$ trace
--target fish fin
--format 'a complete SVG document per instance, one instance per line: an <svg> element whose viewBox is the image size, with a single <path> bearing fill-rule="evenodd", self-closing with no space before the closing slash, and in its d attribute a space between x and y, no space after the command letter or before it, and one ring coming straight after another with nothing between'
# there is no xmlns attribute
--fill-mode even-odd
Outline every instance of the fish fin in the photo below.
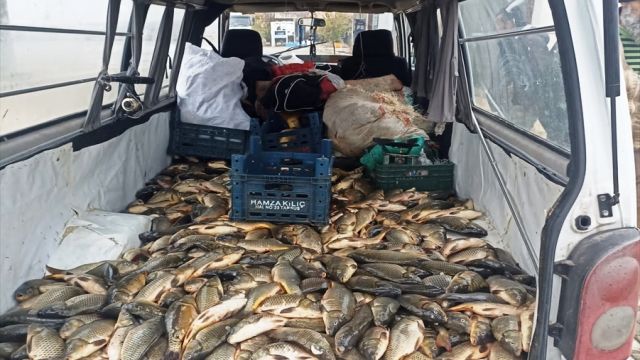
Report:
<svg viewBox="0 0 640 360"><path fill-rule="evenodd" d="M101 347L107 344L108 340L102 339L91 342L92 345L99 347Z"/></svg>

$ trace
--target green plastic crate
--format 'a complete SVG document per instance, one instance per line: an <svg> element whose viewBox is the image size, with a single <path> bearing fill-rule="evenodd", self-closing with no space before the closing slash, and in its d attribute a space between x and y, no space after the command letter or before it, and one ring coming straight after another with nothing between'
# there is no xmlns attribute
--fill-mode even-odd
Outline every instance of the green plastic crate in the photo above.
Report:
<svg viewBox="0 0 640 360"><path fill-rule="evenodd" d="M370 174L377 187L387 191L395 189L404 189L415 188L421 191L432 191L439 190L450 191L454 190L454 163L446 160L441 160L437 163L432 165L412 165L386 164L378 165L374 171Z"/></svg>

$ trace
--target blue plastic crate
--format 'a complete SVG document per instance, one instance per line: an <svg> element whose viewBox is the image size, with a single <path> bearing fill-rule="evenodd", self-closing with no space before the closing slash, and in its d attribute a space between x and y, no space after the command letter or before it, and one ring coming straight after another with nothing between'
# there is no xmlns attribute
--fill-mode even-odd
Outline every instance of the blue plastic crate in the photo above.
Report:
<svg viewBox="0 0 640 360"><path fill-rule="evenodd" d="M249 137L249 131L243 130L187 123L181 121L179 111L177 108L172 112L170 137L168 153L172 155L193 156L215 159L230 159L232 154L244 154L247 147L246 145Z"/></svg>
<svg viewBox="0 0 640 360"><path fill-rule="evenodd" d="M251 135L261 135L263 149L267 151L311 152L316 153L320 151L322 136L322 124L320 116L318 112L302 113L301 120L303 127L295 129L288 129L280 130L273 125L282 121L276 118L277 114L272 114L269 120L260 127L257 121L252 122Z"/></svg>
<svg viewBox="0 0 640 360"><path fill-rule="evenodd" d="M263 152L260 137L252 136L250 142L250 151L244 155L233 155L231 162L231 181L232 203L230 216L231 220L300 223L319 225L327 224L331 197L331 171L333 162L331 140L321 140L321 153L271 152Z"/></svg>

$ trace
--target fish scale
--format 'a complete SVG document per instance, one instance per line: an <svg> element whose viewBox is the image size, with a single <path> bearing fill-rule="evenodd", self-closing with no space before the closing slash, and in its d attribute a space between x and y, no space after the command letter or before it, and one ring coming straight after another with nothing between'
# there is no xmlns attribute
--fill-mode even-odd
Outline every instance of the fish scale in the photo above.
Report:
<svg viewBox="0 0 640 360"><path fill-rule="evenodd" d="M173 359L321 359L476 359L510 360L529 350L535 311L535 279L520 268L510 254L483 241L484 229L472 220L483 214L451 195L410 190L377 191L360 167L352 172L334 169L332 179L334 187L329 224L322 228L304 224L280 224L228 220L230 193L229 167L222 161L205 163L195 158L183 159L147 183L127 209L135 213L154 215L152 229L139 235L144 246L126 251L119 260L94 262L66 270L48 268L52 276L25 281L14 294L20 305L0 318L1 334L15 335L19 342L8 348L27 357L22 331L33 327L30 344L44 344L30 350L33 358L43 358L48 346L68 349L68 358L140 360ZM44 329L39 325L61 327L59 334ZM77 312L86 314L61 318Z"/></svg>

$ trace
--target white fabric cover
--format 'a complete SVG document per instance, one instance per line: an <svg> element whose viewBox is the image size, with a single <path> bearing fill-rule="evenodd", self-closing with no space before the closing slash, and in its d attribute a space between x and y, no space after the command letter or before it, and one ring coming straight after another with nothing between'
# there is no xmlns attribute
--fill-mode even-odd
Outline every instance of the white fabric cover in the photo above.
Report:
<svg viewBox="0 0 640 360"><path fill-rule="evenodd" d="M166 154L169 138L169 113L162 113L153 116L148 122L129 129L119 136L102 143L73 152L71 143L43 152L23 161L9 165L0 171L0 275L0 314L14 305L12 293L23 281L44 275L45 266L58 247L66 224L77 214L92 209L98 209L117 212L123 210L129 202L133 201L135 192L143 186L145 181L152 177L169 164L170 159Z"/></svg>
<svg viewBox="0 0 640 360"><path fill-rule="evenodd" d="M189 123L244 130L248 130L250 126L250 118L242 109L240 101L244 94L242 79L243 75L244 61L238 58L224 58L212 51L200 48L186 42L186 44L180 71L176 85L177 101L180 111L181 121Z"/></svg>

